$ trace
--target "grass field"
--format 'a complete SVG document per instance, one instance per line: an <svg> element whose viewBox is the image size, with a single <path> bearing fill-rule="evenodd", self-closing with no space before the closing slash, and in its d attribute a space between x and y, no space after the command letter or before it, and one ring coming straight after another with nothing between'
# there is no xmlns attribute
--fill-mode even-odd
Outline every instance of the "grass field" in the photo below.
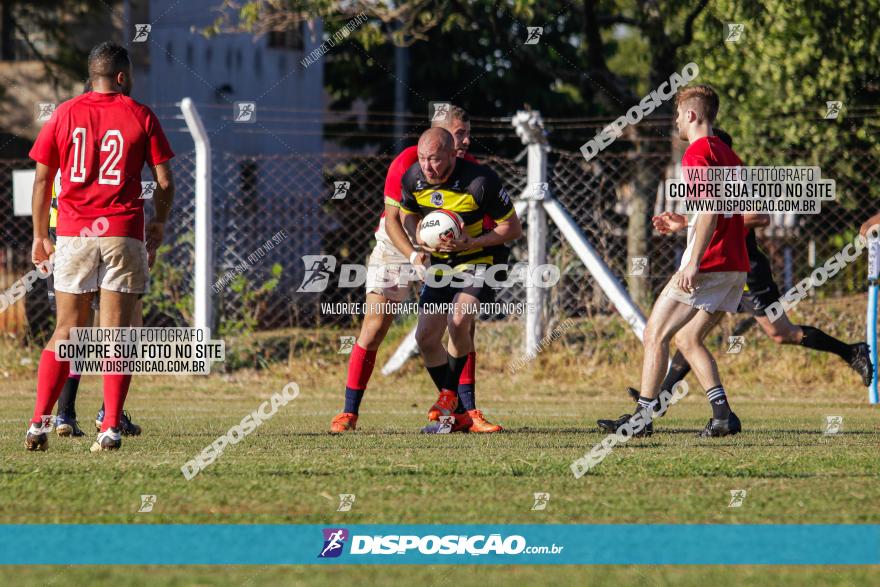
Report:
<svg viewBox="0 0 880 587"><path fill-rule="evenodd" d="M621 390L636 381L641 357L637 343L619 335L620 326L612 319L580 323L521 371L511 376L504 368L517 357L512 334L499 325L487 325L478 342L478 399L487 416L508 428L502 435L419 435L433 395L416 359L392 378L376 375L364 402L358 433L340 437L325 433L331 418L339 410L347 356L335 354L335 338L348 332L297 333L297 338L310 340L309 350L266 369L200 378L142 378L135 381L126 406L146 431L140 438L125 439L120 453L90 455L91 435L74 441L51 437L49 453L29 455L22 446L25 423L33 405L32 365L36 350L4 347L0 402L0 515L5 523L579 523L880 523L880 469L878 416L857 379L839 359L790 347L777 347L753 330L741 355L717 355L733 406L743 421L745 433L732 438L705 440L694 437L710 414L701 390L691 377L691 393L662 420L652 439L636 439L617 449L591 474L576 481L568 466L603 438L593 425L597 417L617 416L630 408ZM651 585L744 584L878 584L876 568L804 567L719 569L704 567L491 568L393 567L387 568L149 567L132 574L126 569L68 568L22 569L0 569L0 584L108 583L190 585L329 584L351 579L369 586L395 583L442 584L450 576L463 585L519 581L529 585L638 583ZM183 478L179 467L289 381L297 381L302 394L190 482ZM809 317L826 316L843 334L858 327L855 301L813 307ZM87 422L100 404L99 379L85 377L79 396L80 421ZM842 415L843 432L833 435L822 434L825 415ZM534 491L552 494L546 511L531 511ZM358 496L351 512L336 512L340 492ZM154 512L137 514L141 494L157 495ZM730 490L748 491L741 508L729 508ZM380 363L394 348L390 344L380 355Z"/></svg>

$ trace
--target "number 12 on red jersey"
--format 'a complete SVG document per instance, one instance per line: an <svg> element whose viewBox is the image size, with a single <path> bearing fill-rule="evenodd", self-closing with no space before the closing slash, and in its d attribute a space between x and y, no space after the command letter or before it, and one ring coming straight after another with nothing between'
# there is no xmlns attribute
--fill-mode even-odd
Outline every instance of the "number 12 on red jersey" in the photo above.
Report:
<svg viewBox="0 0 880 587"><path fill-rule="evenodd" d="M109 153L100 166L98 183L104 185L121 185L121 172L118 166L123 154L124 141L120 130L111 129L106 132L101 141L100 151ZM85 146L87 142L87 130L83 127L78 127L73 130L71 138L74 150L72 166L70 172L70 182L84 183L87 175L85 164Z"/></svg>

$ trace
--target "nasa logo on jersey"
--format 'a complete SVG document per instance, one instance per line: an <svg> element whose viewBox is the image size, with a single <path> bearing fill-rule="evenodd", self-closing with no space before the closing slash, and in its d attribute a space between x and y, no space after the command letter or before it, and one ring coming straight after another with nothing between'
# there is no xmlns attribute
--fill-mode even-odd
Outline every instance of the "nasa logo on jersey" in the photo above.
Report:
<svg viewBox="0 0 880 587"><path fill-rule="evenodd" d="M443 205L444 199L442 193L438 192L431 193L431 202L433 206L440 207Z"/></svg>

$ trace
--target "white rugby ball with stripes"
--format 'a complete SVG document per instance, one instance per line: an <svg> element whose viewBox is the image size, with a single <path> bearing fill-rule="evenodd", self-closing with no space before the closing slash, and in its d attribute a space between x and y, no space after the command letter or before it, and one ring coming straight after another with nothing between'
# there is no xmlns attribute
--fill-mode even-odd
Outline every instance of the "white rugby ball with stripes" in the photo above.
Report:
<svg viewBox="0 0 880 587"><path fill-rule="evenodd" d="M438 209L431 212L425 216L420 225L420 237L428 246L434 248L441 243L449 242L457 239L461 237L464 225L461 216L454 212L442 209Z"/></svg>

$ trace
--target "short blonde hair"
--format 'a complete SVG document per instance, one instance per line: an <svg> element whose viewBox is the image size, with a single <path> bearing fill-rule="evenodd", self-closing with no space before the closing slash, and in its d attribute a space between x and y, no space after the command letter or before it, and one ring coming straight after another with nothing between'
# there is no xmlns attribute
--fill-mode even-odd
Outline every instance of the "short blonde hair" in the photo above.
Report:
<svg viewBox="0 0 880 587"><path fill-rule="evenodd" d="M467 111L462 107L452 104L448 112L448 116L442 119L434 120L431 125L434 127L445 127L454 120L457 120L463 123L470 123L470 117Z"/></svg>
<svg viewBox="0 0 880 587"><path fill-rule="evenodd" d="M706 85L698 85L684 88L679 91L676 96L676 106L684 106L692 109L702 118L706 120L711 124L714 124L719 108L719 98L713 87Z"/></svg>

